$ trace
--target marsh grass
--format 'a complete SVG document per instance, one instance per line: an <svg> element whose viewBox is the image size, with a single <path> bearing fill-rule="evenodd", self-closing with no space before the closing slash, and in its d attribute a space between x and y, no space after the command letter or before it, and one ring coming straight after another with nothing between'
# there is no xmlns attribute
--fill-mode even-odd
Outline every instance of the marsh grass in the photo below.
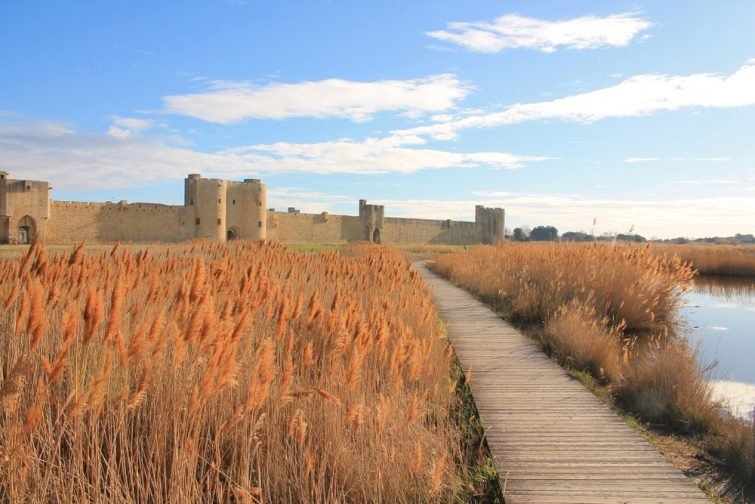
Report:
<svg viewBox="0 0 755 504"><path fill-rule="evenodd" d="M678 256L684 261L692 264L695 269L702 275L740 276L747 277L755 277L755 245L700 244L686 244L682 245L670 244L658 244L653 246L658 253Z"/></svg>
<svg viewBox="0 0 755 504"><path fill-rule="evenodd" d="M35 244L20 257L0 261L0 502L72 501L77 502L390 502L449 501L464 494L458 470L460 435L450 412L455 399L453 382L449 378L451 355L436 322L436 312L419 277L397 251L378 247L355 247L348 253L297 253L275 244L194 242L187 245L132 250L119 246L85 252L80 248L51 255Z"/></svg>

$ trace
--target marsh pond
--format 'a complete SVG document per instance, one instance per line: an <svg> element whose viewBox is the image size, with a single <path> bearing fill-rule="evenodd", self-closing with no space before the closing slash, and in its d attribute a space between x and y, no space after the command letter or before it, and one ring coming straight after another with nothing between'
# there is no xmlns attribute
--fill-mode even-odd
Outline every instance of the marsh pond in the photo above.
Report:
<svg viewBox="0 0 755 504"><path fill-rule="evenodd" d="M725 403L727 412L740 417L752 419L755 406L755 278L701 276L695 279L694 287L686 294L686 304L682 312L689 325L689 338L691 343L699 346L699 360L704 364L718 362L709 374L714 398Z"/></svg>

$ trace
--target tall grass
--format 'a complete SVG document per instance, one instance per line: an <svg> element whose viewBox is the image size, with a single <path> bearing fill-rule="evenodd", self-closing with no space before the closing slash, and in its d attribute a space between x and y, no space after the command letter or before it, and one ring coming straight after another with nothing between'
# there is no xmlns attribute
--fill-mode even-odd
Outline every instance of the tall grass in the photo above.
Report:
<svg viewBox="0 0 755 504"><path fill-rule="evenodd" d="M678 315L683 295L695 273L691 265L674 254L659 254L650 246L598 244L540 243L536 244L507 244L496 247L477 247L468 253L440 255L434 267L436 271L495 305L516 322L537 327L535 333L547 351L572 368L588 372L609 386L618 401L626 408L650 422L664 424L678 432L704 434L712 441L711 449L725 456L728 463L745 481L753 482L753 446L739 441L753 435L752 427L721 418L718 405L712 401L705 370L697 362L695 349L688 346L684 334L684 322Z"/></svg>
<svg viewBox="0 0 755 504"><path fill-rule="evenodd" d="M683 261L691 263L696 270L702 275L749 276L755 276L755 246L750 245L700 244L658 244L653 246L660 253L679 256Z"/></svg>
<svg viewBox="0 0 755 504"><path fill-rule="evenodd" d="M683 292L693 275L693 269L676 256L655 255L648 246L613 246L609 244L543 243L509 244L500 247L480 246L467 253L442 255L436 262L436 270L454 281L496 303L518 321L543 323L568 304L578 302L594 309L594 317L611 325L622 325L624 331L647 334L651 332L672 334L680 322L677 311Z"/></svg>
<svg viewBox="0 0 755 504"><path fill-rule="evenodd" d="M454 389L449 377L450 353L438 330L435 311L419 278L397 252L372 246L351 251L350 258L337 253L301 254L270 244L199 244L132 253L118 247L88 255L79 247L69 254L48 256L43 248L33 246L21 259L0 261L0 502L72 501L77 502L264 502L407 502L448 500L456 490L455 466L458 433L448 420Z"/></svg>

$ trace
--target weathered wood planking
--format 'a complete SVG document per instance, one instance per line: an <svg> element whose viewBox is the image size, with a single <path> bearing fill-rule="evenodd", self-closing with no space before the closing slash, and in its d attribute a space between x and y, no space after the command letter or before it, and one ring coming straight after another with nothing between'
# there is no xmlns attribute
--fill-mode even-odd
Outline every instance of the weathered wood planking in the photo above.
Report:
<svg viewBox="0 0 755 504"><path fill-rule="evenodd" d="M611 504L703 503L709 501L696 486L578 382L570 377L521 334L471 295L430 272L422 263L415 263L416 267L433 290L433 298L448 329L448 333L463 368L472 368L471 387L502 482L507 504L532 503L553 504L579 503Z"/></svg>

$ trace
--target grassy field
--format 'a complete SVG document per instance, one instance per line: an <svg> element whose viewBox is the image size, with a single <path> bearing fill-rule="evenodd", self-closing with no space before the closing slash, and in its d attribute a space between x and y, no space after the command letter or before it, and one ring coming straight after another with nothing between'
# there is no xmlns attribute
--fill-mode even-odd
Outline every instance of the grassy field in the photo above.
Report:
<svg viewBox="0 0 755 504"><path fill-rule="evenodd" d="M660 253L679 256L684 261L690 263L702 275L749 276L755 276L755 245L698 244L685 244L681 245L669 244L654 244L654 248Z"/></svg>
<svg viewBox="0 0 755 504"><path fill-rule="evenodd" d="M703 439L710 452L724 459L729 468L747 484L755 482L755 441L753 427L738 421L723 419L711 397L704 370L697 362L695 349L689 347L683 335L683 323L678 314L683 292L695 273L691 266L676 255L660 254L651 246L614 246L610 244L532 243L475 248L467 253L440 255L434 267L436 271L488 301L537 338L544 349L569 368L586 372L603 385L622 407L646 421L680 434Z"/></svg>
<svg viewBox="0 0 755 504"><path fill-rule="evenodd" d="M453 353L443 337L437 315L417 274L396 250L370 246L352 247L346 252L299 253L274 244L196 242L179 246L47 250L37 247L23 250L23 256L0 261L0 494L2 502L58 501L161 502L227 501L232 502L403 502L468 500L486 491L490 467L468 468L464 433L470 401L457 398L459 376L452 377Z"/></svg>

